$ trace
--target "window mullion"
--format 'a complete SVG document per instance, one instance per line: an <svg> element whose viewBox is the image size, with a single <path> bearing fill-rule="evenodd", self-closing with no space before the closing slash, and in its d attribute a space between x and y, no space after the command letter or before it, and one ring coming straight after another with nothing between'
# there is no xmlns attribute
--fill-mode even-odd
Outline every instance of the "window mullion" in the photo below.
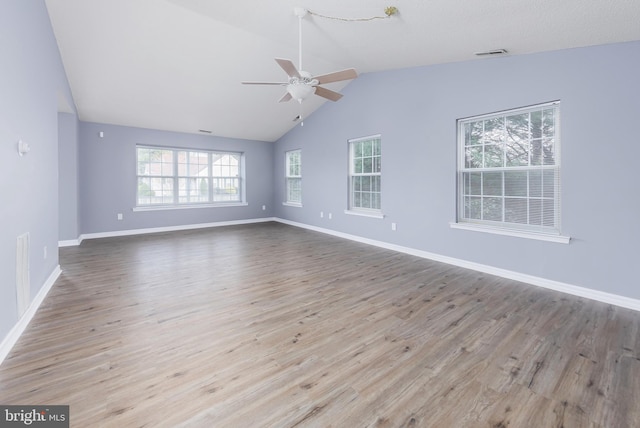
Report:
<svg viewBox="0 0 640 428"><path fill-rule="evenodd" d="M213 201L213 154L209 151L207 154L207 167L208 175L207 173L208 185L208 202L212 203Z"/></svg>
<svg viewBox="0 0 640 428"><path fill-rule="evenodd" d="M177 205L179 202L179 190L178 167L178 150L172 150L173 164L173 175L172 179L173 183L173 203Z"/></svg>

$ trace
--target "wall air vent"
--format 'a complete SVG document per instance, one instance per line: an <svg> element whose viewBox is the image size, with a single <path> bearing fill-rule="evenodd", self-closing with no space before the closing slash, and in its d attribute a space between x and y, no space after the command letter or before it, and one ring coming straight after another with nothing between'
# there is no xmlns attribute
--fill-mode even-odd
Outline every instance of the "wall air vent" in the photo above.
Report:
<svg viewBox="0 0 640 428"><path fill-rule="evenodd" d="M491 56L504 55L508 53L506 49L496 49L487 51L479 52L475 52L474 55L479 56Z"/></svg>

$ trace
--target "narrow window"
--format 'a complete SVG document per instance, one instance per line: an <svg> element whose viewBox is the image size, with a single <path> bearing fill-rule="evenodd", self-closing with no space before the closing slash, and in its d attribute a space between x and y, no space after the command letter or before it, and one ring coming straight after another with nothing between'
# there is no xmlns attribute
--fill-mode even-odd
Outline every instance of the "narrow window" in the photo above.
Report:
<svg viewBox="0 0 640 428"><path fill-rule="evenodd" d="M241 187L241 155L237 153L216 153L212 153L213 179L213 202L239 202L242 200Z"/></svg>
<svg viewBox="0 0 640 428"><path fill-rule="evenodd" d="M302 165L301 150L286 151L285 157L286 203L294 205L301 205L302 201Z"/></svg>
<svg viewBox="0 0 640 428"><path fill-rule="evenodd" d="M185 151L178 151L177 154L179 203L197 203L210 201L209 153L205 152Z"/></svg>
<svg viewBox="0 0 640 428"><path fill-rule="evenodd" d="M356 213L377 215L381 215L381 137L378 135L353 140L349 140L349 211Z"/></svg>

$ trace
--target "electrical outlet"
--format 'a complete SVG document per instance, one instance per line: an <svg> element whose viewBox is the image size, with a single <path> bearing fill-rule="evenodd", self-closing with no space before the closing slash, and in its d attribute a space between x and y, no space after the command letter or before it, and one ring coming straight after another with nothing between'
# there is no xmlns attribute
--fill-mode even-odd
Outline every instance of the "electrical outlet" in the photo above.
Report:
<svg viewBox="0 0 640 428"><path fill-rule="evenodd" d="M263 211L266 210L266 205L262 205L262 209Z"/></svg>
<svg viewBox="0 0 640 428"><path fill-rule="evenodd" d="M332 213L329 213L328 215L328 219L331 220L332 218Z"/></svg>
<svg viewBox="0 0 640 428"><path fill-rule="evenodd" d="M391 229L392 231L396 231L397 230L397 226L395 222L392 222L391 225Z"/></svg>
<svg viewBox="0 0 640 428"><path fill-rule="evenodd" d="M323 218L324 217L324 213L322 210L320 213L320 218Z"/></svg>
<svg viewBox="0 0 640 428"><path fill-rule="evenodd" d="M119 220L123 220L123 215L122 213L118 213L117 215L117 219Z"/></svg>

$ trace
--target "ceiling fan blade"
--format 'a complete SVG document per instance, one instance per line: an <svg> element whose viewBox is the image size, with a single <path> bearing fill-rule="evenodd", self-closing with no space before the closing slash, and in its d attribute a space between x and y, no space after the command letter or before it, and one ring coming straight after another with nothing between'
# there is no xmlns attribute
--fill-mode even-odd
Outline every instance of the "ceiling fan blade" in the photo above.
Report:
<svg viewBox="0 0 640 428"><path fill-rule="evenodd" d="M290 93L288 92L286 92L279 100L278 102L286 102L292 99L292 97Z"/></svg>
<svg viewBox="0 0 640 428"><path fill-rule="evenodd" d="M289 83L283 82L241 82L242 84L249 85L278 85L285 86Z"/></svg>
<svg viewBox="0 0 640 428"><path fill-rule="evenodd" d="M299 78L301 77L299 72L293 63L293 62L287 59L275 58L275 60L280 66L287 74L290 77L294 77Z"/></svg>
<svg viewBox="0 0 640 428"><path fill-rule="evenodd" d="M319 86L315 86L315 94L319 96L323 97L332 101L338 101L343 95L337 92Z"/></svg>
<svg viewBox="0 0 640 428"><path fill-rule="evenodd" d="M321 84L336 82L346 80L354 79L358 77L358 75L355 69L347 69L339 71L319 76L316 76L313 78L318 80L320 85Z"/></svg>

